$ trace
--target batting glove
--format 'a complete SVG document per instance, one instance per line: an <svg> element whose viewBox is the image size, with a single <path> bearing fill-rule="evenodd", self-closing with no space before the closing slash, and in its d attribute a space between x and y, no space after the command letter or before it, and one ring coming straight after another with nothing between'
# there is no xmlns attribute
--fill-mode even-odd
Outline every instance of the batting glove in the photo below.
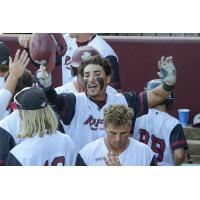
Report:
<svg viewBox="0 0 200 200"><path fill-rule="evenodd" d="M46 68L46 67L41 65L39 71L38 69L35 76L36 80L36 81L39 86L45 90L47 90L51 87L52 83L51 74L47 73Z"/></svg>
<svg viewBox="0 0 200 200"><path fill-rule="evenodd" d="M160 72L157 73L160 78L168 85L173 86L171 85L175 85L176 81L176 70L175 65L174 65L172 56L164 58L166 57L162 56L161 58L162 59L158 61L158 67L160 71Z"/></svg>

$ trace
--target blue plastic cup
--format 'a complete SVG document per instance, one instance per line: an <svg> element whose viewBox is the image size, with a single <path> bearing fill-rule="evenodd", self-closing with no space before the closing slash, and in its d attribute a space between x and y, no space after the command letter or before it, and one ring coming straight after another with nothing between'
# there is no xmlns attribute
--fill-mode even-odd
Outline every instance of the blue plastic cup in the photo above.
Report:
<svg viewBox="0 0 200 200"><path fill-rule="evenodd" d="M189 114L190 110L188 109L178 109L178 116L179 120L183 127L186 127L188 123Z"/></svg>

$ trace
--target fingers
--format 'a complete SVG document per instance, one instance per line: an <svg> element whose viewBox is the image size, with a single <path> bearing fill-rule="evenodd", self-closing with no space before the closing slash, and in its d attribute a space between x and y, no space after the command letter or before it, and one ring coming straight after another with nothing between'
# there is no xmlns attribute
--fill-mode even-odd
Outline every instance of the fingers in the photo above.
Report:
<svg viewBox="0 0 200 200"><path fill-rule="evenodd" d="M46 66L42 65L40 65L40 70L45 71L46 71Z"/></svg>
<svg viewBox="0 0 200 200"><path fill-rule="evenodd" d="M25 61L24 66L26 68L30 60L30 58L29 58Z"/></svg>
<svg viewBox="0 0 200 200"><path fill-rule="evenodd" d="M166 63L169 63L167 64L172 63L173 63L173 59L172 56L166 58Z"/></svg>
<svg viewBox="0 0 200 200"><path fill-rule="evenodd" d="M164 65L165 61L165 57L163 55L160 60L158 62L158 67L159 69Z"/></svg>
<svg viewBox="0 0 200 200"><path fill-rule="evenodd" d="M18 60L19 58L20 53L20 49L19 48L16 52L14 60L14 62Z"/></svg>
<svg viewBox="0 0 200 200"><path fill-rule="evenodd" d="M107 158L106 156L103 158L106 165L109 166L121 166L121 164L118 156L115 155L111 152L107 154Z"/></svg>
<svg viewBox="0 0 200 200"><path fill-rule="evenodd" d="M14 62L15 63L19 62L23 64L25 64L27 62L28 54L25 49L20 55L20 49L18 49L15 55Z"/></svg>
<svg viewBox="0 0 200 200"><path fill-rule="evenodd" d="M158 77L162 79L163 77L162 73L161 72L157 72Z"/></svg>
<svg viewBox="0 0 200 200"><path fill-rule="evenodd" d="M113 164L112 155L111 154L113 153L109 153L107 155L108 161L112 166Z"/></svg>
<svg viewBox="0 0 200 200"><path fill-rule="evenodd" d="M25 63L28 56L28 53L24 50L21 54L19 60L21 62L24 64Z"/></svg>
<svg viewBox="0 0 200 200"><path fill-rule="evenodd" d="M109 166L109 163L106 156L104 156L103 159L106 165Z"/></svg>
<svg viewBox="0 0 200 200"><path fill-rule="evenodd" d="M9 55L9 70L13 62L11 57Z"/></svg>
<svg viewBox="0 0 200 200"><path fill-rule="evenodd" d="M28 48L29 43L30 39L30 35L26 34L22 34L24 35L20 35L18 38L18 41L21 46L25 48Z"/></svg>

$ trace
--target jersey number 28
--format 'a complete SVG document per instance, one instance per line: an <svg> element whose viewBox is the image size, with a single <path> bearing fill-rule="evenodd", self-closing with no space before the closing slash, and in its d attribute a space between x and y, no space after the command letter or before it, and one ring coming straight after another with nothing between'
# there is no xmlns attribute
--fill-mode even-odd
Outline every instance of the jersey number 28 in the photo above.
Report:
<svg viewBox="0 0 200 200"><path fill-rule="evenodd" d="M154 153L157 153L158 157L157 155L157 161L160 162L163 160L163 155L165 150L166 144L165 146L165 142L164 140L159 138L154 135L151 135L151 139L150 136L149 132L143 129L140 129L140 136L139 141L144 143L147 144L148 144L150 138L151 140L151 148Z"/></svg>

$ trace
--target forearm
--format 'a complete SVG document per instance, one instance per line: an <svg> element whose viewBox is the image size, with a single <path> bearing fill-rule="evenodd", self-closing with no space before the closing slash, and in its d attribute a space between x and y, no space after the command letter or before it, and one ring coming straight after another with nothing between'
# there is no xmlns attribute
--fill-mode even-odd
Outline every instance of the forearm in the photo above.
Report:
<svg viewBox="0 0 200 200"><path fill-rule="evenodd" d="M46 96L49 102L52 106L57 106L58 102L58 95L53 87L51 86L49 90L45 91Z"/></svg>
<svg viewBox="0 0 200 200"><path fill-rule="evenodd" d="M148 91L147 92L148 106L151 107L155 106L161 103L169 96L172 91L166 91L166 89L167 88L163 87L163 84L159 86L152 90Z"/></svg>
<svg viewBox="0 0 200 200"><path fill-rule="evenodd" d="M4 88L9 91L13 94L14 94L15 90L18 80L19 79L15 76L11 74L10 74L7 79L5 84Z"/></svg>

